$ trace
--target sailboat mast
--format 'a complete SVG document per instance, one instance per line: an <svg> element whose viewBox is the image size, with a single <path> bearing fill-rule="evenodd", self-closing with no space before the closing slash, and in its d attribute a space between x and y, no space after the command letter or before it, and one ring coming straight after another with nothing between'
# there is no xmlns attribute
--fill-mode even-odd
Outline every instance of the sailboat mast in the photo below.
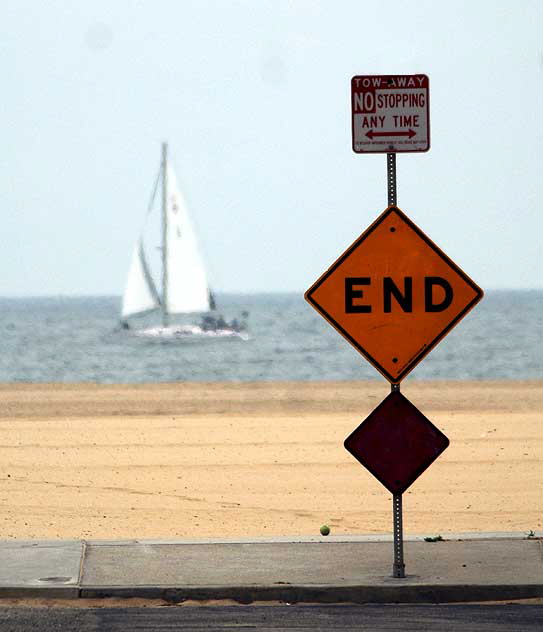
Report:
<svg viewBox="0 0 543 632"><path fill-rule="evenodd" d="M167 244L167 208L168 200L167 153L167 143L163 142L162 145L162 323L163 327L169 326L168 303L168 294L167 289L168 285Z"/></svg>

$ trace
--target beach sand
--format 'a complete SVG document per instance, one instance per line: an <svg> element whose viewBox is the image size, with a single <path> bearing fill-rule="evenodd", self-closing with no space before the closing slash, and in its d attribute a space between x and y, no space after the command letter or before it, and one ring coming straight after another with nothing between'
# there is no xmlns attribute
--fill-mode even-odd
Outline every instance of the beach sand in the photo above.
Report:
<svg viewBox="0 0 543 632"><path fill-rule="evenodd" d="M391 495L343 448L343 440L390 391L386 382L216 384L84 385L0 384L0 538L223 538L304 535L318 535L320 524L329 524L333 534L391 533ZM404 495L404 528L407 533L428 534L474 531L526 531L543 529L543 382L407 382L401 391L450 438L450 446Z"/></svg>

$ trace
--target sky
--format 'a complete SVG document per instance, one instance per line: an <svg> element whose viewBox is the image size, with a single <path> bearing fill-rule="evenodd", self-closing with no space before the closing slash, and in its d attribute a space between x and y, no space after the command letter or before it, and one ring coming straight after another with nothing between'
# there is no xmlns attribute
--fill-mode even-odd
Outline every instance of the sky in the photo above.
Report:
<svg viewBox="0 0 543 632"><path fill-rule="evenodd" d="M355 75L424 73L430 77L431 151L397 156L398 206L482 288L543 288L543 175L541 153L543 146L543 3L539 1L425 1L303 0L129 1L3 0L0 27L0 56L2 139L0 174L3 207L1 296L82 295L120 295L159 165L161 141L166 141L193 220L215 290L227 292L303 292L387 206L385 154L357 155L351 149L350 78Z"/></svg>

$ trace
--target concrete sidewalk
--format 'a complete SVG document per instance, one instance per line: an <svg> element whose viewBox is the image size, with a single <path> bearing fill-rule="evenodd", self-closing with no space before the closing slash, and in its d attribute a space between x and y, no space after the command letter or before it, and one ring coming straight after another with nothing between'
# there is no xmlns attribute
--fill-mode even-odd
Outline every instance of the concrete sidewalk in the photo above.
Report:
<svg viewBox="0 0 543 632"><path fill-rule="evenodd" d="M391 538L380 536L326 537L231 541L0 541L0 598L42 597L47 598L133 597L162 598L171 601L232 599L242 603L276 600L287 602L422 603L523 599L543 596L543 533L537 532L530 537L526 534L470 534L444 535L444 541L426 543L422 537L407 537L405 544L406 579L391 578L393 552Z"/></svg>

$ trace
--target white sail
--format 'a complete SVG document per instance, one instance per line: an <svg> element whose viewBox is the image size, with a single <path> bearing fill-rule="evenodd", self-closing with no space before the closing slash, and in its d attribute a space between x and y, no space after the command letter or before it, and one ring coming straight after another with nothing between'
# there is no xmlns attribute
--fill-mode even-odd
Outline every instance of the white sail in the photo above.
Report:
<svg viewBox="0 0 543 632"><path fill-rule="evenodd" d="M168 164L167 173L167 228L166 232L167 254L166 260L167 270L167 302L166 309L168 313L208 312L210 308L208 283L202 258L199 251L196 238L183 197L179 189L173 169Z"/></svg>
<svg viewBox="0 0 543 632"><path fill-rule="evenodd" d="M133 254L126 286L123 297L122 312L122 317L125 318L131 315L149 311L159 306L160 304L156 288L149 272L144 253L141 238L136 245Z"/></svg>

